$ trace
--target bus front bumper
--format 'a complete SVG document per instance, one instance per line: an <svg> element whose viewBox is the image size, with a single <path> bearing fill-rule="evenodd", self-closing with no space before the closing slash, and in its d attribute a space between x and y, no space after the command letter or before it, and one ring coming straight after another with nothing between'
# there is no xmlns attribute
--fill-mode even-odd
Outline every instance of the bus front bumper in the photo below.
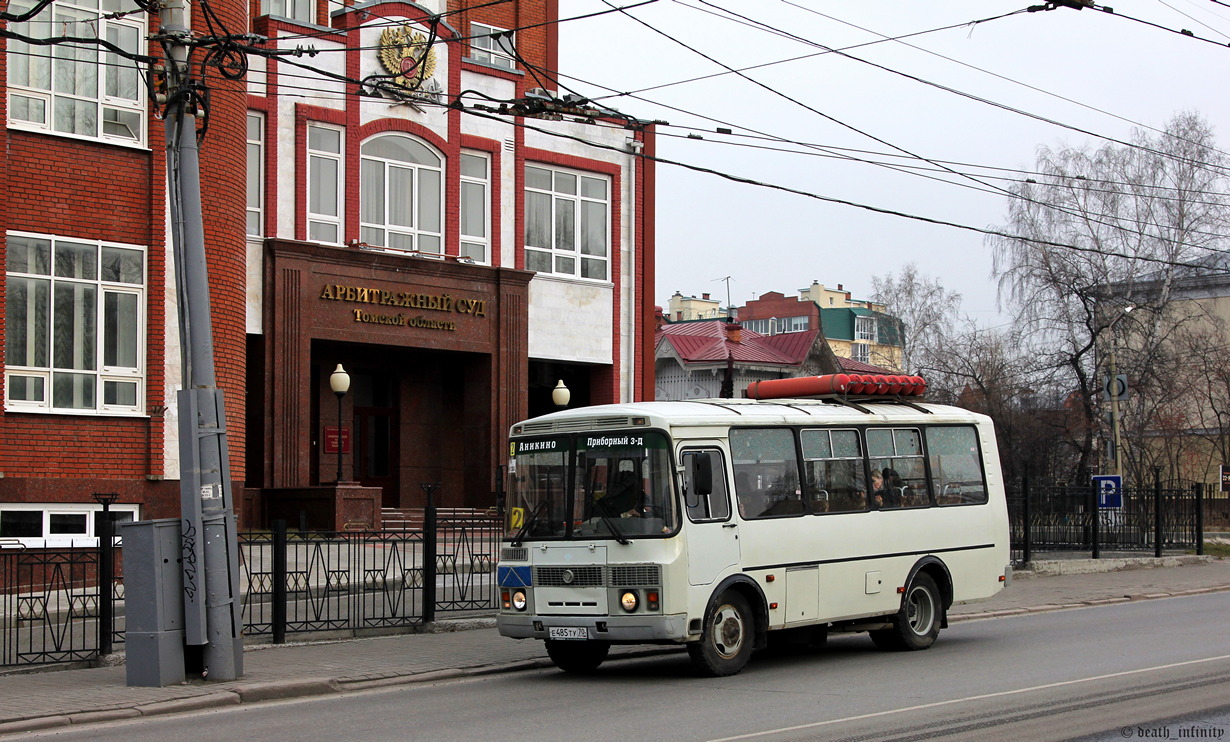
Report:
<svg viewBox="0 0 1230 742"><path fill-rule="evenodd" d="M497 614L497 629L502 636L518 638L552 639L551 628L582 628L588 640L621 643L680 642L687 640L687 621L685 615L647 615L570 616L519 614Z"/></svg>

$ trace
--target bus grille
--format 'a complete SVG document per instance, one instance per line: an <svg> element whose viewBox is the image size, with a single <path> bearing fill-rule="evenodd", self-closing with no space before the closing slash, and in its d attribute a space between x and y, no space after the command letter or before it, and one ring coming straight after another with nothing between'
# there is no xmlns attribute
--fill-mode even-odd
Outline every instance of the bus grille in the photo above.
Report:
<svg viewBox="0 0 1230 742"><path fill-rule="evenodd" d="M611 585L621 587L649 587L661 585L660 569L659 565L617 565L610 567L611 573Z"/></svg>
<svg viewBox="0 0 1230 742"><path fill-rule="evenodd" d="M504 547L501 552L501 560L506 561L527 561L529 557L529 549L526 547Z"/></svg>
<svg viewBox="0 0 1230 742"><path fill-rule="evenodd" d="M579 566L575 567L551 566L541 566L535 568L534 577L534 585L544 587L601 587L603 583L603 568L599 566ZM566 580L566 573L571 573L571 580Z"/></svg>

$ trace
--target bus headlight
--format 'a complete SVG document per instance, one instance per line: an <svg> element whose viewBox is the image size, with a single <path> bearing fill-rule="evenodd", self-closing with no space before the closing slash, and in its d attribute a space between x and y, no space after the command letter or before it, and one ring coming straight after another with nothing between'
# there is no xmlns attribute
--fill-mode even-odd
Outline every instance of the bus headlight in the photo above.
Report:
<svg viewBox="0 0 1230 742"><path fill-rule="evenodd" d="M629 613L633 612L638 608L639 600L636 591L627 591L622 594L620 600L621 605L624 610Z"/></svg>
<svg viewBox="0 0 1230 742"><path fill-rule="evenodd" d="M525 611L527 607L527 599L525 593L519 590L512 594L512 607L518 611Z"/></svg>

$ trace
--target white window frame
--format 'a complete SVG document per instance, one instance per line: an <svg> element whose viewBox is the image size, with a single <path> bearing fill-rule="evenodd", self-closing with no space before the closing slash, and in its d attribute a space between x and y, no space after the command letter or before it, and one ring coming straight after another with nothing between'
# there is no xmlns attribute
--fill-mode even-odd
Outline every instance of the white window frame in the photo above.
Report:
<svg viewBox="0 0 1230 742"><path fill-rule="evenodd" d="M470 259L478 263L491 264L491 175L492 159L489 153L470 150L462 150L459 162L461 190L459 197L459 210L461 217L459 222L460 246L460 257ZM481 193L482 214L477 216L475 220L480 223L482 234L467 233L467 222L471 221L468 211L467 188L479 189ZM482 160L484 172L482 177L467 173L467 158L475 158L469 161Z"/></svg>
<svg viewBox="0 0 1230 742"><path fill-rule="evenodd" d="M0 507L0 511L41 512L42 520L42 537L0 537L0 548L23 546L27 548L56 547L98 547L98 535L95 528L96 522L96 514L101 512L101 505L92 503L2 503ZM68 534L50 534L50 525L52 516L61 515L82 515L86 515L86 526L84 532ZM123 513L131 515L131 521L140 520L140 506L136 504L123 504L117 503L111 505L109 509L111 513ZM118 531L115 535L115 544L122 543ZM0 514L0 524L4 516Z"/></svg>
<svg viewBox="0 0 1230 742"><path fill-rule="evenodd" d="M878 343L878 324L875 317L858 315L855 318L855 339L874 343Z"/></svg>
<svg viewBox="0 0 1230 742"><path fill-rule="evenodd" d="M304 23L316 24L316 0L262 0L261 6L263 15L273 15Z"/></svg>
<svg viewBox="0 0 1230 742"><path fill-rule="evenodd" d="M331 244L341 244L344 238L343 224L345 197L344 187L345 179L344 155L345 149L345 128L317 122L308 122L306 127L307 211L307 240ZM336 151L313 146L313 131L335 133L337 137ZM331 200L325 188L329 173L324 169L330 162L334 168L332 182L328 184L334 194ZM312 209L317 199L326 208Z"/></svg>
<svg viewBox="0 0 1230 742"><path fill-rule="evenodd" d="M809 329L809 322L807 316L797 316L793 317L778 318L777 323L777 334L786 334L790 333L803 332Z"/></svg>
<svg viewBox="0 0 1230 742"><path fill-rule="evenodd" d="M144 415L147 319L146 296L148 281L148 251L145 246L22 232L8 232L9 240L18 237L51 242L51 259L47 274L6 268L9 291L6 297L6 319L10 316L8 302L14 301L15 293L12 289L14 278L48 282L48 319L46 331L46 365L19 365L14 362L15 353L7 353L5 371L5 409L9 412L42 412L64 414ZM56 287L65 285L95 288L93 354L86 368L56 367ZM136 309L131 327L135 366L105 366L107 344L106 329L106 303L109 296L131 296ZM55 275L55 250L61 242L95 247L95 278L70 278ZM102 275L102 253L107 247L140 252L142 267L141 284L103 280ZM58 374L93 376L93 407L76 406L55 407L55 378ZM134 386L134 404L109 404L105 402L108 382ZM13 399L16 379L41 380L42 399ZM13 340L16 322L7 319L7 343Z"/></svg>
<svg viewBox="0 0 1230 742"><path fill-rule="evenodd" d="M246 119L247 124L246 155L247 159L246 204L246 233L250 236L261 236L264 232L265 166L265 117L261 112L248 111Z"/></svg>
<svg viewBox="0 0 1230 742"><path fill-rule="evenodd" d="M471 60L508 70L516 69L515 38L512 31L489 25L471 21L470 25L471 43L470 56ZM507 34L496 39L495 34Z"/></svg>
<svg viewBox="0 0 1230 742"><path fill-rule="evenodd" d="M870 364L870 344L861 342L855 342L851 344L851 359L863 363Z"/></svg>
<svg viewBox="0 0 1230 742"><path fill-rule="evenodd" d="M537 163L526 164L525 193L525 267L542 275L571 278L579 280L610 283L613 270L611 236L611 202L613 187L612 178L606 174L564 168ZM592 204L601 204L603 218L601 243L602 254L585 253L582 243L583 207ZM531 196L549 199L550 211L545 227L549 235L532 235L533 226ZM551 188L532 186L531 170L550 174ZM600 197L582 195L587 180L602 183L604 196ZM566 236L560 228L560 216L569 209L572 213L571 233ZM584 276L586 260L603 268L601 277ZM565 185L568 178L576 179L575 187L570 190ZM560 247L570 239L572 247ZM536 242L548 242L550 246Z"/></svg>
<svg viewBox="0 0 1230 742"><path fill-rule="evenodd" d="M360 195L362 202L360 217L360 240L370 248L404 254L414 254L444 257L445 158L437 149L421 139L404 133L383 133L367 139L360 148ZM390 158L365 152L365 148L383 138L404 139L424 149L438 160L439 165L407 160ZM389 217L397 204L391 174L396 172L408 175L411 193L408 218L409 224L393 223ZM380 167L382 199L363 191L368 170L373 166ZM423 195L424 175L432 173L436 182L436 203L425 201ZM378 221L370 218L373 208L378 207L382 218ZM396 246L391 238L401 243Z"/></svg>
<svg viewBox="0 0 1230 742"><path fill-rule="evenodd" d="M80 44L36 46L11 38L7 46L8 128L36 131L61 136L139 147L146 146L148 117L147 86L142 69L134 62L96 45ZM129 37L128 52L147 55L148 13L140 12L118 18L102 18L105 13L138 8L131 0L106 0L92 7L67 0L55 0L52 4L25 23L9 23L9 30L35 39L63 35L101 38L125 46L115 35L123 33ZM70 129L57 124L56 108L62 105L74 105L78 108ZM22 70L38 67L45 63L46 84L32 84L28 75L25 80L17 79ZM107 93L107 86L111 81L126 82L131 92L129 96ZM42 117L23 116L20 101L42 105ZM33 6L29 0L9 5L9 12L19 12ZM93 67L93 76L70 76L65 69L78 73ZM79 82L82 89L71 91L64 89L70 79ZM132 136L122 134L119 127L131 127ZM107 132L109 114L116 127ZM75 58L80 64L66 64Z"/></svg>
<svg viewBox="0 0 1230 742"><path fill-rule="evenodd" d="M755 320L745 320L740 323L743 328L761 335L767 336L773 334L772 331L775 326L775 321L771 319L757 319Z"/></svg>

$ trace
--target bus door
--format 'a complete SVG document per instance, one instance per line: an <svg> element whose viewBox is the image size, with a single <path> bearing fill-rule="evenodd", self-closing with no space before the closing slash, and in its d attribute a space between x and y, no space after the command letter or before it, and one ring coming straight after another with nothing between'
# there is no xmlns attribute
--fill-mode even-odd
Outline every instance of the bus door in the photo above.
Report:
<svg viewBox="0 0 1230 742"><path fill-rule="evenodd" d="M685 448L681 453L683 498L688 521L685 533L689 568L689 582L693 585L706 585L715 582L728 568L740 564L740 550L737 521L733 518L724 460L721 450L715 447Z"/></svg>

